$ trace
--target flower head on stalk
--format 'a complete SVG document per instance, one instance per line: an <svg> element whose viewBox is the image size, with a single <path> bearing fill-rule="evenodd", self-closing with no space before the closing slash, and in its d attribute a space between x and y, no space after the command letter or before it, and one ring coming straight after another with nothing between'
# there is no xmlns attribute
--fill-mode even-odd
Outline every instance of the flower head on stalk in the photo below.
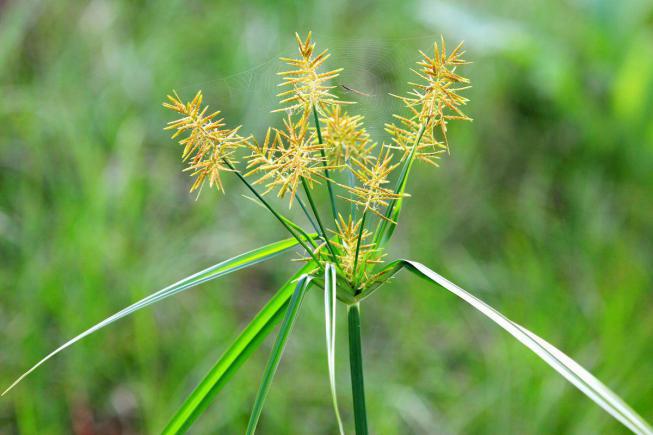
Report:
<svg viewBox="0 0 653 435"><path fill-rule="evenodd" d="M322 114L328 105L347 104L351 103L338 100L336 95L330 92L336 86L329 85L329 81L337 77L342 70L341 68L320 73L317 69L331 56L326 49L315 56L315 43L311 41L311 31L303 42L299 35L295 34L300 54L300 58L280 58L293 69L278 73L284 80L279 86L286 86L291 88L278 94L281 99L280 103L285 106L274 111L295 111L300 110L306 115L314 108Z"/></svg>
<svg viewBox="0 0 653 435"><path fill-rule="evenodd" d="M353 157L365 163L370 163L375 157L371 154L376 145L371 141L369 134L363 126L364 117L360 115L350 115L338 105L332 105L321 120L322 126L322 134L327 158L327 162L331 165L343 168Z"/></svg>
<svg viewBox="0 0 653 435"><path fill-rule="evenodd" d="M294 121L289 113L284 121L284 129L274 129L274 136L273 140L269 129L263 146L251 145L252 152L248 159L248 177L257 173L264 174L252 184L266 184L266 193L278 188L278 196L283 198L286 194L290 194L290 200L289 204L291 207L297 191L303 180L310 186L319 182L319 178L324 178L324 160L321 156L322 145L317 143L314 133L309 131L307 118L303 115L298 121Z"/></svg>
<svg viewBox="0 0 653 435"><path fill-rule="evenodd" d="M226 128L222 118L216 119L220 112L218 111L208 114L208 106L202 107L203 96L200 90L192 100L184 104L176 93L167 96L169 102L164 102L163 106L182 115L179 119L168 123L164 130L175 130L172 136L173 139L184 136L179 142L183 146L182 159L189 162L188 166L184 171L190 171L192 176L196 177L190 191L200 189L204 182L208 181L210 187L216 186L220 191L225 192L220 175L224 171L232 171L224 162L232 160L232 155L238 148L250 146L250 137L239 136L240 125L232 129Z"/></svg>
<svg viewBox="0 0 653 435"><path fill-rule="evenodd" d="M433 128L427 128L420 134L420 127L419 123L415 118L411 119L398 115L392 115L398 120L400 125L393 123L385 123L385 131L391 135L393 143L387 147L398 150L403 153L401 159L402 161L408 157L417 143L413 158L420 160L437 167L440 155L448 150L446 142L439 141L435 136Z"/></svg>
<svg viewBox="0 0 653 435"><path fill-rule="evenodd" d="M387 219L381 211L382 207L387 207L391 201L407 195L398 194L384 186L389 183L389 176L401 163L393 163L393 155L390 149L384 145L380 154L372 164L370 165L355 158L352 159L352 171L360 185L352 186L342 185L342 187L351 193L353 197L341 197L363 208L363 212L369 211L383 219Z"/></svg>
<svg viewBox="0 0 653 435"><path fill-rule="evenodd" d="M371 232L364 228L362 232L360 226L364 223L359 219L355 223L350 215L346 221L340 214L336 223L337 231L332 231L337 237L333 244L337 248L339 263L345 277L350 283L356 280L354 268L356 261L356 253L360 235L360 245L358 248L358 264L357 271L363 271L363 283L367 278L368 268L359 266L367 266L379 264L383 262L382 257L384 256L378 248L372 243L367 243L366 240L371 236Z"/></svg>
<svg viewBox="0 0 653 435"><path fill-rule="evenodd" d="M469 101L459 93L468 88L469 80L455 72L457 67L468 63L462 57L464 53L461 42L451 53L446 54L446 43L441 37L441 47L434 41L434 54L432 58L420 50L422 58L417 64L421 69L413 71L424 81L420 83L410 83L414 88L405 96L395 96L401 100L409 110L411 114L410 120L417 126L422 125L426 130L427 135L435 136L434 129L439 128L441 136L441 140L448 150L447 131L447 123L451 120L472 120L460 110Z"/></svg>

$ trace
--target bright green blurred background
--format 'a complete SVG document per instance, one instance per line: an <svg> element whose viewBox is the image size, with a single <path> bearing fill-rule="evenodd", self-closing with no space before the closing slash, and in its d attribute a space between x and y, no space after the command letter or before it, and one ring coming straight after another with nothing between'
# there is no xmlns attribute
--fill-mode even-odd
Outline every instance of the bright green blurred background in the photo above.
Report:
<svg viewBox="0 0 653 435"><path fill-rule="evenodd" d="M242 188L229 180L226 197L207 191L197 200L186 192L191 182L181 171L180 150L161 129L170 117L159 104L173 87L186 99L201 87L211 105L256 134L279 119L268 112L274 108L279 55L295 53L293 32L313 30L319 45L334 52L329 65L346 68L338 82L374 95L357 105L378 140L383 140L382 124L399 105L386 92L404 93L418 49L428 50L441 33L453 44L464 39L471 64L463 70L472 80L468 113L476 120L450 129L452 152L437 171L419 166L408 186L413 195L403 215L392 254L420 260L562 348L619 393L647 419L653 420L653 4L649 1L395 1L324 2L74 1L0 0L0 385L6 386L29 365L73 335L150 292L213 263L284 236L280 227L241 195ZM493 324L452 297L404 274L363 305L368 410L373 432L379 434L467 433L554 434L625 433L624 429ZM0 401L0 433L157 433L234 336L293 268L290 255L192 290L111 326L55 358ZM273 434L336 433L329 400L321 296L317 291L308 296L265 408L259 432ZM242 433L271 344L269 339L194 427L194 433ZM340 306L337 380L347 428L353 431L343 310Z"/></svg>

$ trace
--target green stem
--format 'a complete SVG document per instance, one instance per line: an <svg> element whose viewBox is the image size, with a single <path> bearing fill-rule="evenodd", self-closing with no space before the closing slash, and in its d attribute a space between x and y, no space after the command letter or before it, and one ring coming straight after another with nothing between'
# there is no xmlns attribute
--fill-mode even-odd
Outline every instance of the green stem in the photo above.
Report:
<svg viewBox="0 0 653 435"><path fill-rule="evenodd" d="M319 231L316 230L316 234L314 238L305 232L301 226L297 225L296 223L289 219L282 216L286 223L305 238L310 244L314 249L317 249L317 245L314 240L315 238L319 238Z"/></svg>
<svg viewBox="0 0 653 435"><path fill-rule="evenodd" d="M319 234L320 232L315 222L308 211L304 203L299 196L300 195L296 195L295 197L305 215L309 221L309 222L315 231L315 232Z"/></svg>
<svg viewBox="0 0 653 435"><path fill-rule="evenodd" d="M322 157L327 186L330 200L331 208L333 216L334 221L338 220L337 219L337 211L334 192L330 177L329 171L327 168L327 164L325 151L322 147L320 151ZM313 106L313 110L314 122L318 138L318 143L323 145L323 140L320 127L319 118L315 106Z"/></svg>
<svg viewBox="0 0 653 435"><path fill-rule="evenodd" d="M328 238L324 227L311 194L306 180L302 177L301 179L303 188L308 200L313 213L316 218L320 231L320 235L325 242L329 251L331 254L335 263L339 266L338 259L332 246Z"/></svg>
<svg viewBox="0 0 653 435"><path fill-rule="evenodd" d="M361 340L360 305L357 303L348 307L348 317L349 351L352 389L355 423L355 429L356 435L368 435L367 419L365 401Z"/></svg>
<svg viewBox="0 0 653 435"><path fill-rule="evenodd" d="M360 228L357 240L355 255L354 263L352 273L352 280L356 283L356 276L357 268L359 257L360 248L364 230L367 213L368 212L364 211L361 221ZM356 291L358 292L358 288Z"/></svg>
<svg viewBox="0 0 653 435"><path fill-rule="evenodd" d="M287 218L281 216L258 192L231 163L226 157L223 161L237 176L248 188L256 197L275 217L307 252L318 265L320 264L314 253L306 244L295 232L287 222Z"/></svg>

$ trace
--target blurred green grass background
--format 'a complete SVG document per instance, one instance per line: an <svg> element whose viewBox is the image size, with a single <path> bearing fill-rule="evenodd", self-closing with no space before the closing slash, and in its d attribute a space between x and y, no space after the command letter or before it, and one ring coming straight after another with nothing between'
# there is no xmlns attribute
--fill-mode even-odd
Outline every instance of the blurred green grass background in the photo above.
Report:
<svg viewBox="0 0 653 435"><path fill-rule="evenodd" d="M329 64L346 68L338 82L373 95L355 99L377 141L383 139L382 124L399 106L386 92L404 93L419 49L428 50L442 32L451 45L464 39L471 64L463 69L473 82L468 111L475 121L451 128L452 153L436 171L420 166L408 185L413 196L403 216L392 255L418 259L483 298L579 360L648 419L653 420L653 58L653 4L649 1L391 1L329 2L70 1L0 1L0 385L5 386L31 364L71 336L156 289L218 261L285 236L280 228L242 197L239 185L228 183L228 196L206 191L196 202L179 159L180 150L161 129L170 116L159 105L172 88L187 98L202 88L210 105L258 135L279 117L268 113L274 107L279 55L294 53L293 33L312 29L319 45L334 52ZM512 339L452 297L404 274L362 306L369 416L374 434L475 433L553 434L624 433L624 429ZM0 433L157 433L225 347L294 266L281 257L255 268L192 290L111 326L55 358L0 401ZM276 378L260 426L260 433L336 433L328 391L321 295L310 293ZM243 433L271 342L267 341L194 427L193 433ZM352 421L343 311L340 306L337 374L342 412L351 431Z"/></svg>

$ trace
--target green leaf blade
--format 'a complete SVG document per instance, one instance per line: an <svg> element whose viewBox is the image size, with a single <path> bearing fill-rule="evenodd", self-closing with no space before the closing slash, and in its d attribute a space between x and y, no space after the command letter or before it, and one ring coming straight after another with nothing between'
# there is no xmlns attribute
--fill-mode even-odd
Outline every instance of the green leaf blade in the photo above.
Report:
<svg viewBox="0 0 653 435"><path fill-rule="evenodd" d="M295 286L294 281L315 267L314 262L309 262L288 280L259 312L224 353L203 379L187 398L162 432L167 435L183 433L187 430L209 405L212 400L241 365L272 330L274 326L281 318L293 293Z"/></svg>
<svg viewBox="0 0 653 435"><path fill-rule="evenodd" d="M203 283L262 262L290 249L298 244L295 239L286 239L250 251L219 263L181 280L142 299L107 318L66 342L40 360L11 384L1 395L6 394L31 373L50 359L59 353L77 342L112 323L141 309L188 289Z"/></svg>
<svg viewBox="0 0 653 435"><path fill-rule="evenodd" d="M264 403L271 386L272 381L278 367L289 336L295 322L305 294L312 278L307 275L302 275L299 279L287 308L285 317L266 366L262 380L255 400L246 431L247 435L253 435L262 412Z"/></svg>
<svg viewBox="0 0 653 435"><path fill-rule="evenodd" d="M653 435L653 429L645 420L615 393L571 358L548 342L522 326L512 321L481 300L420 263L412 261L404 260L403 262L406 268L420 277L437 284L454 294L490 319L510 334L534 353L593 401L634 433L644 435Z"/></svg>

